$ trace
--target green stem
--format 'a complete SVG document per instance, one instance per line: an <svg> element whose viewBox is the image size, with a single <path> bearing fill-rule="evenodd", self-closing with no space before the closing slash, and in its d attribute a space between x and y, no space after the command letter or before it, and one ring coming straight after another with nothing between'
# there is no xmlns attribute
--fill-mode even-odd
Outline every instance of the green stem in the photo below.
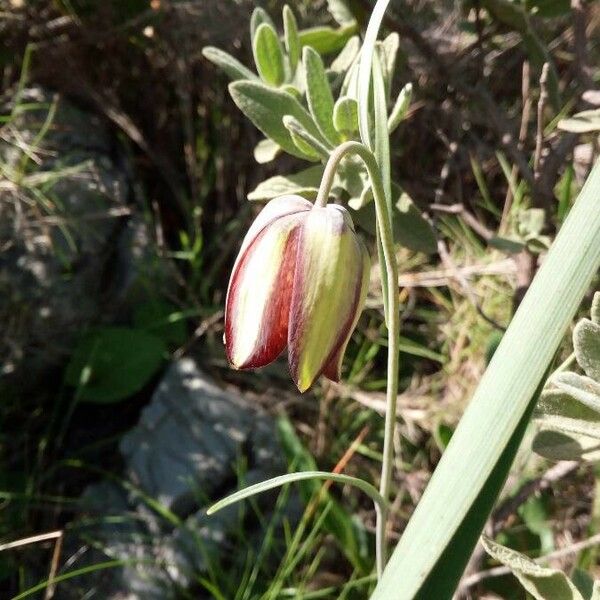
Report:
<svg viewBox="0 0 600 600"><path fill-rule="evenodd" d="M383 183L378 163L373 153L360 142L350 141L339 145L332 153L326 166L320 188L314 206L326 206L336 171L342 159L349 154L354 154L362 160L368 171L375 203L378 230L382 246L388 285L387 292L388 312L387 316L388 338L388 353L386 407L383 458L380 487L379 492L387 504L389 500L393 460L393 437L396 419L399 359L398 355L399 333L399 300L397 288L398 272L391 226ZM376 536L377 570L380 577L386 562L387 549L385 536L388 509L383 509L377 513Z"/></svg>

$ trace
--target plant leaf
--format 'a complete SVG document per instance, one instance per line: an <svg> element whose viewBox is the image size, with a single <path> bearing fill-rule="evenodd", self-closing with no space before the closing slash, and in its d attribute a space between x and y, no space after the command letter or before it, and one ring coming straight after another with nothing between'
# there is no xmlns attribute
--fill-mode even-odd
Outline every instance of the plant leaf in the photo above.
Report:
<svg viewBox="0 0 600 600"><path fill-rule="evenodd" d="M524 555L497 543L485 536L481 536L481 541L487 553L503 564L509 567L525 589L537 600L584 600L577 589L564 573L558 570L540 566Z"/></svg>
<svg viewBox="0 0 600 600"><path fill-rule="evenodd" d="M273 161L278 156L282 150L281 147L272 140L267 138L260 141L258 143L255 147L253 153L255 159L258 163L263 164Z"/></svg>
<svg viewBox="0 0 600 600"><path fill-rule="evenodd" d="M573 334L573 340L574 350L578 363L583 369L588 376L600 382L600 324L595 323L587 319L581 319L575 327Z"/></svg>
<svg viewBox="0 0 600 600"><path fill-rule="evenodd" d="M354 16L352 12L344 0L327 0L328 10L336 22L337 21L340 25L344 25L355 22Z"/></svg>
<svg viewBox="0 0 600 600"><path fill-rule="evenodd" d="M332 62L329 68L329 71L338 76L346 73L355 62L360 50L360 38L355 35L349 39L342 50Z"/></svg>
<svg viewBox="0 0 600 600"><path fill-rule="evenodd" d="M157 336L143 330L124 327L106 327L89 332L80 341L76 347L65 372L65 379L68 384L78 388L79 398L83 401L99 403L109 403L118 401L128 397L141 389L150 379L162 364L166 349L164 342Z"/></svg>
<svg viewBox="0 0 600 600"><path fill-rule="evenodd" d="M253 11L250 22L250 26L251 38L253 42L255 36L258 29L261 24L265 23L269 25L276 31L276 26L269 15L264 9L260 7L256 7Z"/></svg>
<svg viewBox="0 0 600 600"><path fill-rule="evenodd" d="M600 109L592 109L577 113L570 118L562 119L558 122L557 127L564 131L575 133L587 133L596 131L600 131Z"/></svg>
<svg viewBox="0 0 600 600"><path fill-rule="evenodd" d="M282 84L285 78L284 59L283 50L278 35L272 26L266 23L262 23L258 28L253 39L253 51L255 63L259 74L264 81L271 85L278 86Z"/></svg>
<svg viewBox="0 0 600 600"><path fill-rule="evenodd" d="M235 58L227 53L215 47L208 46L202 49L203 56L222 70L232 81L241 80L258 80L256 74L251 71Z"/></svg>
<svg viewBox="0 0 600 600"><path fill-rule="evenodd" d="M327 78L322 60L318 53L312 47L305 47L303 50L303 63L306 77L308 105L313 118L324 138L330 142L334 146L341 141L338 133L334 127L333 120L334 99Z"/></svg>
<svg viewBox="0 0 600 600"><path fill-rule="evenodd" d="M300 58L301 50L301 44L298 32L297 22L294 13L287 3L283 8L283 15L284 35L285 45L288 55L292 75L294 74Z"/></svg>
<svg viewBox="0 0 600 600"><path fill-rule="evenodd" d="M354 136L358 131L358 105L356 100L342 95L335 103L333 113L333 123L336 131L347 139Z"/></svg>
<svg viewBox="0 0 600 600"><path fill-rule="evenodd" d="M369 496L375 505L385 510L387 504L374 486L362 479L343 474L339 474L319 471L301 471L275 477L244 488L220 500L207 509L207 514L211 515L220 510L230 505L263 492L291 483L309 480L322 480L331 481L345 485L352 485Z"/></svg>
<svg viewBox="0 0 600 600"><path fill-rule="evenodd" d="M353 22L335 29L328 27L317 27L301 30L299 35L302 46L310 46L320 54L324 55L340 51L345 45L348 40L356 33L358 28L356 22Z"/></svg>
<svg viewBox="0 0 600 600"><path fill-rule="evenodd" d="M135 326L141 330L145 330L157 336L166 342L178 346L183 344L187 337L185 322L178 310L175 306L164 300L155 298L142 303L135 307L133 318L133 322Z"/></svg>
<svg viewBox="0 0 600 600"><path fill-rule="evenodd" d="M595 324L600 324L600 292L595 292L592 303L591 310L591 319Z"/></svg>
<svg viewBox="0 0 600 600"><path fill-rule="evenodd" d="M315 480L307 480L299 483L300 491L305 502L311 501L315 497L319 498L330 507L325 522L325 527L337 540L341 549L351 563L360 573L367 573L371 567L367 549L364 544L364 531L361 523L351 518L346 509L327 493L323 493L321 483ZM290 422L285 418L279 418L278 423L278 430L283 447L289 463L296 469L305 470L316 470L316 464L313 457L304 447L296 435Z"/></svg>
<svg viewBox="0 0 600 600"><path fill-rule="evenodd" d="M382 41L377 43L377 48L382 68L382 72L385 85L386 95L386 99L389 103L391 96L391 89L393 81L393 77L395 72L397 56L399 48L400 40L399 36L397 32L392 32Z"/></svg>
<svg viewBox="0 0 600 600"><path fill-rule="evenodd" d="M534 452L547 459L555 461L566 460L572 460L579 461L583 460L593 462L600 460L600 445L597 439L575 434L547 429L543 429L537 433L532 443L532 448Z"/></svg>
<svg viewBox="0 0 600 600"><path fill-rule="evenodd" d="M230 84L229 89L231 96L238 107L253 123L264 134L290 154L308 160L314 160L314 158L298 150L283 122L283 117L291 114L311 134L320 139L320 134L310 115L293 96L286 92L269 87L260 82L238 81Z"/></svg>
<svg viewBox="0 0 600 600"><path fill-rule="evenodd" d="M498 488L486 490L486 483L516 430L524 417L568 326L600 266L600 213L597 209L597 200L600 193L600 162L597 162L543 262L502 339L475 393L378 583L370 600L413 600L428 580L450 593L429 595L439 600L450 597L464 567L454 554L466 554L465 549L451 545L454 539L472 519L480 518L475 526L482 526ZM483 489L491 501L477 514L471 513Z"/></svg>
<svg viewBox="0 0 600 600"><path fill-rule="evenodd" d="M406 193L402 192L396 206L397 210L395 214L394 224L394 228L396 239L400 244L411 250L431 254L437 252L437 242L435 233L432 226L423 216L412 200Z"/></svg>
<svg viewBox="0 0 600 600"><path fill-rule="evenodd" d="M399 94L395 104L388 119L388 132L391 134L399 125L404 119L409 108L412 97L412 83L407 83L402 89Z"/></svg>
<svg viewBox="0 0 600 600"><path fill-rule="evenodd" d="M296 194L311 200L316 197L323 172L323 167L318 164L295 174L283 176L274 176L260 183L253 191L248 194L248 200L255 201L266 201L281 195Z"/></svg>
<svg viewBox="0 0 600 600"><path fill-rule="evenodd" d="M294 143L298 149L308 155L312 156L314 161L320 158L326 160L329 155L329 149L318 139L307 131L297 119L287 114L283 119L283 125L287 128Z"/></svg>

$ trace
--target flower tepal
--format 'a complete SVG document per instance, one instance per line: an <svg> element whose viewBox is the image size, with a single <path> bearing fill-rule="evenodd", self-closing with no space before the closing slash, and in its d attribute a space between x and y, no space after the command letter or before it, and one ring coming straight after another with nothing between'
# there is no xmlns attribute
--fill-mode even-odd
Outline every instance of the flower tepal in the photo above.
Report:
<svg viewBox="0 0 600 600"><path fill-rule="evenodd" d="M255 220L244 240L233 269L227 294L225 316L225 342L228 359L235 368L241 369L261 367L275 360L287 345L291 375L300 391L306 391L321 374L335 381L339 380L343 355L366 298L370 263L367 250L355 231L349 213L339 205L315 206L302 197L291 195L277 198L268 203Z"/></svg>

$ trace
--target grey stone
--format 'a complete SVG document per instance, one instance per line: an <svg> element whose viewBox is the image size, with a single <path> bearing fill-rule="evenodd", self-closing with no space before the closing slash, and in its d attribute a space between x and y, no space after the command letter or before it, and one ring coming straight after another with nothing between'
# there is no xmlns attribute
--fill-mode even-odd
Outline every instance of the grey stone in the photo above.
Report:
<svg viewBox="0 0 600 600"><path fill-rule="evenodd" d="M248 467L242 479L248 485L285 472L286 465L283 452L277 438L273 419L248 403L242 397L223 391L198 368L194 360L185 358L172 364L157 388L149 405L144 409L136 426L122 438L120 447L125 463L125 487L108 481L89 486L82 499L87 514L96 516L126 515L116 522L104 519L68 541L70 548L80 548L82 538L103 549L103 553L87 552L74 567L111 558L127 560L140 559L140 564L111 570L110 576L99 574L80 579L78 585L98 591L89 598L143 600L168 600L176 597L176 589L191 586L195 576L206 572L206 561L229 559L227 539L239 525L239 506L232 506L208 517L205 508L218 499L238 488L237 466L242 458ZM243 525L249 537L259 545L262 534L261 525L250 518ZM295 496L286 515L293 521L298 518L300 506ZM162 515L149 502L159 502L170 517ZM269 513L269 496L258 499Z"/></svg>
<svg viewBox="0 0 600 600"><path fill-rule="evenodd" d="M75 336L87 326L109 321L123 312L124 304L136 280L158 268L153 246L141 211L132 200L129 169L108 125L99 117L77 107L62 97L37 86L24 90L20 103L36 108L17 111L11 121L3 126L0 142L0 163L4 171L0 187L0 324L3 334L0 344L0 374L17 379L17 389L42 378L49 368L62 365L71 351Z"/></svg>

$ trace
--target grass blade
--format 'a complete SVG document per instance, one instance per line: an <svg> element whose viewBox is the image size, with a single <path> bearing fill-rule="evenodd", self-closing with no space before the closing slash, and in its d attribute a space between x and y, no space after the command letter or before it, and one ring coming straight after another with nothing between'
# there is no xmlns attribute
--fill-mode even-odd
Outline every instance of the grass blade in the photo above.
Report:
<svg viewBox="0 0 600 600"><path fill-rule="evenodd" d="M375 487L364 480L347 475L320 471L305 471L282 475L247 487L238 491L215 503L207 510L207 514L210 515L230 505L252 496L281 486L290 483L311 479L330 480L339 483L352 485L364 492L372 499L377 507L381 508L385 508L387 504Z"/></svg>
<svg viewBox="0 0 600 600"><path fill-rule="evenodd" d="M436 573L447 575L439 561L472 508L519 425L571 320L600 265L600 162L597 163L514 317L422 498L373 595L371 600L406 600L416 598L426 579Z"/></svg>

